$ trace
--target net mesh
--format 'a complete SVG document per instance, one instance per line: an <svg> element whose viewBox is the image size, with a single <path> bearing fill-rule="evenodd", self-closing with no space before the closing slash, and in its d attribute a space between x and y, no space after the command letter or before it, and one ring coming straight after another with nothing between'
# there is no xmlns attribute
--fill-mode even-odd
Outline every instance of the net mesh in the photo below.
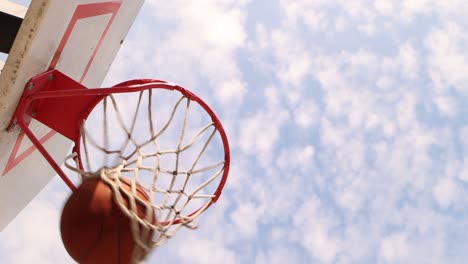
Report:
<svg viewBox="0 0 468 264"><path fill-rule="evenodd" d="M161 89L149 89L134 93L109 95L95 108L81 128L80 154L73 153L65 163L68 168L78 172L83 177L99 177L113 189L114 199L121 209L131 220L132 232L137 245L134 251L134 262L141 260L154 248L158 247L182 227L193 229L197 227L195 220L206 208L212 204L224 175L225 159L223 144L220 133L213 119L200 104L180 92ZM148 197L138 196L138 189L144 190Z"/></svg>

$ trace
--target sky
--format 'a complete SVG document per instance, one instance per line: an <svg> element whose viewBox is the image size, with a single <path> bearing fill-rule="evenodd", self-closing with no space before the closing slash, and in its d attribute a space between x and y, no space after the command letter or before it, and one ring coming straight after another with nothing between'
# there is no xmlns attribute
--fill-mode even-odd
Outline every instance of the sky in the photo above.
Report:
<svg viewBox="0 0 468 264"><path fill-rule="evenodd" d="M157 78L176 82L198 94L216 111L225 128L231 145L231 170L223 193L218 202L200 217L198 230L182 230L150 256L146 263L179 263L190 264L225 263L466 263L468 240L468 65L468 3L463 0L254 0L221 0L173 1L147 0L104 81L107 86L132 78ZM61 207L69 192L57 176L0 235L2 263L72 263L61 244L58 226Z"/></svg>

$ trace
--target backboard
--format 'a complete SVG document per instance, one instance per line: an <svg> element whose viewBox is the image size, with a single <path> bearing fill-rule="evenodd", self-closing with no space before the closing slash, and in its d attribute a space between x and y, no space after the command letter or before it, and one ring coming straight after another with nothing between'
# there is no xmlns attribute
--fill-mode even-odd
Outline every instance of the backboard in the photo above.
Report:
<svg viewBox="0 0 468 264"><path fill-rule="evenodd" d="M0 212L0 231L4 228L37 194L54 176L55 172L21 131L6 132L6 130L27 82L31 78L49 69L57 69L87 87L99 87L145 0L32 0L11 50L0 75ZM29 126L58 164L62 164L71 147L72 142L38 122L33 120Z"/></svg>

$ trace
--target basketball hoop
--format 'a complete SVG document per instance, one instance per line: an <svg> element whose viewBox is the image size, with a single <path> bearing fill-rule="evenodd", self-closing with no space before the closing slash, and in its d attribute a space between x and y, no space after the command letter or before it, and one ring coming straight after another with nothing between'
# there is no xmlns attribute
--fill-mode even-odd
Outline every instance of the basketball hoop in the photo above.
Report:
<svg viewBox="0 0 468 264"><path fill-rule="evenodd" d="M162 244L182 227L195 228L194 220L209 207L218 200L227 179L230 163L229 145L223 126L210 107L197 96L180 86L163 80L143 79L124 82L110 88L88 89L57 70L51 70L31 79L27 85L10 124L9 129L19 126L57 173L73 191L77 188L28 127L32 119L37 120L74 142L73 153L69 155L65 164L67 168L78 173L82 177L99 177L113 189L114 199L122 211L131 219L132 233L142 253L135 253L135 259L141 259L152 249ZM156 223L149 212L144 220L139 218L133 208L124 206L122 202L124 198L130 200L130 204L135 202L144 203L148 211L156 213ZM135 194L136 185L141 186L150 196L149 201L144 201ZM151 230L154 239L148 244L142 236L141 228ZM131 190L122 187L122 181L130 182ZM164 108L165 112L155 115L157 108ZM159 92L164 100L158 101ZM119 95L125 103L119 102ZM129 99L136 99L132 104ZM97 139L96 134L102 135Z"/></svg>

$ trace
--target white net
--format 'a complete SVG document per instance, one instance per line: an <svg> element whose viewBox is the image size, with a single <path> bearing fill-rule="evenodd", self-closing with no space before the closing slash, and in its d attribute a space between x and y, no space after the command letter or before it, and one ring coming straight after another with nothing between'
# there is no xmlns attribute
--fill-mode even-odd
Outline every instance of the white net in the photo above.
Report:
<svg viewBox="0 0 468 264"><path fill-rule="evenodd" d="M136 263L152 249L162 244L182 227L196 228L195 218L216 200L221 191L225 178L227 142L223 141L223 132L218 123L198 100L192 100L178 91L162 89L148 89L138 92L109 95L95 108L81 128L80 155L74 153L69 157L75 161L73 165L67 162L67 167L78 172L84 177L99 177L111 186L114 192L114 197L121 210L131 219L131 227L137 246L133 256ZM138 195L138 189L143 189L147 196Z"/></svg>

